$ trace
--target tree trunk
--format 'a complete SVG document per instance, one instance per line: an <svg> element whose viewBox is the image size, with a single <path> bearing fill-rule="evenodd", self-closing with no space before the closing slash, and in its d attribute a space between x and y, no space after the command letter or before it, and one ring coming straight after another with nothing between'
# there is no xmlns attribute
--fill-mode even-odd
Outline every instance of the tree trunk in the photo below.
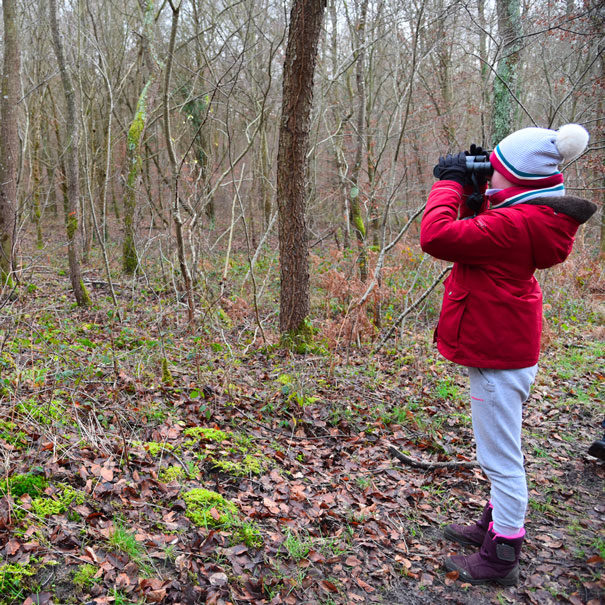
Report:
<svg viewBox="0 0 605 605"><path fill-rule="evenodd" d="M517 77L522 29L521 24L519 0L497 0L498 30L501 41L500 57L498 61L496 76L494 83L494 94L492 120L492 141L494 146L514 130L515 98L518 86Z"/></svg>
<svg viewBox="0 0 605 605"><path fill-rule="evenodd" d="M283 77L283 92L277 163L277 194L281 289L280 294L280 330L282 334L290 333L296 334L303 332L309 309L309 287L308 242L305 213L305 185L307 170L307 154L309 147L310 120L313 96L313 79L323 15L326 5L325 0L294 0L291 11Z"/></svg>
<svg viewBox="0 0 605 605"><path fill-rule="evenodd" d="M12 285L14 273L16 269L16 228L17 188L19 153L18 122L18 105L20 93L20 71L21 67L17 16L15 0L3 0L4 44L4 57L0 101L0 287L6 284Z"/></svg>
<svg viewBox="0 0 605 605"><path fill-rule="evenodd" d="M78 123L75 101L75 91L67 68L57 21L56 0L49 0L50 23L53 45L60 72L66 104L66 149L64 154L66 159L67 203L65 220L68 244L68 258L70 274L70 279L76 301L79 306L86 306L90 304L90 298L82 280L79 256L81 246L79 224L79 208L80 204L78 147L79 137Z"/></svg>
<svg viewBox="0 0 605 605"><path fill-rule="evenodd" d="M350 205L350 219L358 244L360 279L365 283L368 275L366 243L366 230L362 214L360 202L360 191L359 180L365 143L366 109L365 74L365 34L368 0L362 0L357 28L356 76L358 111L357 118L357 148L351 178Z"/></svg>
<svg viewBox="0 0 605 605"><path fill-rule="evenodd" d="M136 193L142 161L140 149L141 141L147 122L147 109L149 101L149 94L154 78L153 61L151 55L151 45L154 4L153 0L147 0L143 6L143 24L141 38L141 50L143 77L144 84L140 93L132 121L129 127L127 135L127 150L126 148L128 173L124 198L124 235L122 247L122 264L124 272L128 274L134 274L138 266L138 257L135 244L136 232L134 223L136 211Z"/></svg>
<svg viewBox="0 0 605 605"><path fill-rule="evenodd" d="M149 86L153 83L151 78L146 83L139 97L135 113L127 134L127 159L128 173L124 198L124 234L122 256L122 263L124 272L133 275L138 266L138 257L136 252L134 219L136 208L136 187L141 166L140 145L141 138L146 125L147 115L147 106Z"/></svg>
<svg viewBox="0 0 605 605"><path fill-rule="evenodd" d="M605 173L601 172L601 186L602 184L601 193L601 236L599 242L600 259L601 258L605 260ZM603 95L600 95L596 114L598 116L603 116ZM605 57L601 56L601 82L605 81ZM602 126L596 133L603 133L605 130Z"/></svg>
<svg viewBox="0 0 605 605"><path fill-rule="evenodd" d="M180 211L180 204L178 191L179 177L179 171L172 141L169 112L169 95L174 52L178 27L180 3L176 6L172 0L168 0L172 11L172 16L170 40L168 51L168 57L165 69L165 74L163 94L163 113L164 131L171 170L170 183L171 196L173 203L173 219L175 226L178 259L183 282L188 311L188 322L192 326L195 316L195 306L193 296L193 287L191 274L187 263L182 219Z"/></svg>

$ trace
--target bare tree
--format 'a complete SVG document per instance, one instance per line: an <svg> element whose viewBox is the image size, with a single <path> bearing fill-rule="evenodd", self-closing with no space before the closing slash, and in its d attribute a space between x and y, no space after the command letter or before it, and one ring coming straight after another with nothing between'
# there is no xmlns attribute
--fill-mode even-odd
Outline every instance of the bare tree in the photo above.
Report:
<svg viewBox="0 0 605 605"><path fill-rule="evenodd" d="M193 285L191 275L186 257L183 230L183 221L181 215L181 207L178 190L179 178L179 169L172 142L169 108L169 95L175 46L181 5L180 0L176 3L172 0L168 0L172 13L171 29L167 60L165 68L162 107L163 105L163 115L164 131L168 153L171 172L170 179L170 188L173 207L173 219L175 226L177 245L177 251L188 311L188 321L192 325L195 315L195 309L193 295Z"/></svg>
<svg viewBox="0 0 605 605"><path fill-rule="evenodd" d="M61 36L57 20L57 11L56 0L49 0L49 11L50 23L53 45L61 77L66 106L66 137L65 162L67 187L66 212L65 216L68 245L68 257L71 283L76 301L79 306L88 306L91 301L82 279L79 255L81 246L80 241L79 216L80 200L78 147L79 139L79 123L76 111L75 92L70 74L67 67Z"/></svg>
<svg viewBox="0 0 605 605"><path fill-rule="evenodd" d="M308 245L305 212L305 195L307 156L309 141L310 119L313 96L313 79L316 63L318 43L326 4L325 0L294 0L292 5L283 76L283 92L277 164L277 193L281 288L280 297L280 330L282 334L289 333L297 334L303 332L309 309L309 284Z"/></svg>
<svg viewBox="0 0 605 605"><path fill-rule="evenodd" d="M355 53L356 64L357 106L357 147L351 177L350 208L350 218L358 243L360 279L365 282L368 274L367 264L366 237L366 229L361 211L360 196L360 174L365 146L366 122L366 96L365 67L366 23L368 7L368 0L362 0L358 8L359 13L356 25L357 37L357 47Z"/></svg>
<svg viewBox="0 0 605 605"><path fill-rule="evenodd" d="M128 175L126 181L126 190L124 198L124 233L122 259L123 268L126 273L133 274L138 267L138 260L135 243L136 232L134 223L135 217L137 192L136 187L142 163L141 154L141 140L147 124L150 91L155 77L150 49L151 41L151 29L153 24L154 4L152 0L148 0L144 6L143 23L141 38L141 54L144 64L143 74L144 84L139 95L134 115L127 134L127 161Z"/></svg>
<svg viewBox="0 0 605 605"><path fill-rule="evenodd" d="M4 0L2 4L4 28L4 55L0 102L0 286L7 284L11 287L16 269L15 265L17 188L19 157L18 119L18 106L20 91L20 81L21 65L16 0Z"/></svg>

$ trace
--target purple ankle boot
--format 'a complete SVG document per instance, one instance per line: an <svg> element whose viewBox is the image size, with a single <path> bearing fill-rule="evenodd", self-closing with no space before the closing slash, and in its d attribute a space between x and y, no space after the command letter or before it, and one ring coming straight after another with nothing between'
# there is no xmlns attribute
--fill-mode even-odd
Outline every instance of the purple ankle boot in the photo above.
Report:
<svg viewBox="0 0 605 605"><path fill-rule="evenodd" d="M494 533L491 523L478 553L469 556L457 555L446 558L445 567L448 572L456 571L459 573L458 580L476 585L494 582L504 586L512 586L517 584L519 577L519 569L518 565L521 548L524 540L525 531L521 530L520 535L513 537L505 537Z"/></svg>
<svg viewBox="0 0 605 605"><path fill-rule="evenodd" d="M448 539L464 545L471 545L482 546L485 535L488 530L489 525L492 521L492 512L493 508L489 501L485 506L481 517L479 521L472 525L465 525L453 524L447 525L444 529L444 536Z"/></svg>

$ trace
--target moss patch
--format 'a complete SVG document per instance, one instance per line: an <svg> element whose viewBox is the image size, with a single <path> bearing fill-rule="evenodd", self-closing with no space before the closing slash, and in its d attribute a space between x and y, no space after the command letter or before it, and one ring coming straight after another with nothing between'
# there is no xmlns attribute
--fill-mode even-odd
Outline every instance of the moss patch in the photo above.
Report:
<svg viewBox="0 0 605 605"><path fill-rule="evenodd" d="M158 474L158 478L163 482L168 483L172 481L184 479L186 475L184 469L178 466L170 466L160 470Z"/></svg>
<svg viewBox="0 0 605 605"><path fill-rule="evenodd" d="M16 563L14 564L5 564L0 566L0 595L14 599L19 599L24 598L24 589L25 579L34 575L35 571L30 564L26 565Z"/></svg>
<svg viewBox="0 0 605 605"><path fill-rule="evenodd" d="M33 499L31 503L31 511L40 517L45 517L55 515L63 514L72 503L81 504L85 503L85 496L82 492L75 490L69 486L62 486L62 490L57 495L56 499L49 496L43 496Z"/></svg>
<svg viewBox="0 0 605 605"><path fill-rule="evenodd" d="M99 568L91 564L81 564L78 568L73 577L73 581L74 585L83 590L90 588L93 583L100 581L100 578L96 578L94 577Z"/></svg>
<svg viewBox="0 0 605 605"><path fill-rule="evenodd" d="M234 543L242 542L251 547L260 547L263 543L262 535L255 523L241 518L237 506L216 492L200 488L195 488L182 495L187 507L186 516L195 524L202 527L233 531L232 539Z"/></svg>
<svg viewBox="0 0 605 605"><path fill-rule="evenodd" d="M202 427L198 426L199 427L191 427L184 430L184 435L191 438L191 440L184 443L186 445L194 445L201 441L211 441L220 443L228 439L232 434L218 429Z"/></svg>
<svg viewBox="0 0 605 605"><path fill-rule="evenodd" d="M266 471L270 464L269 459L262 455L248 436L237 433L223 431L219 429L202 427L189 427L184 432L184 436L191 438L183 443L185 448L197 447L199 456L210 464L210 468L235 476L260 475Z"/></svg>
<svg viewBox="0 0 605 605"><path fill-rule="evenodd" d="M235 476L260 475L267 469L267 460L263 457L258 457L250 455L245 455L241 462L217 459L213 458L212 461L214 467L222 471Z"/></svg>
<svg viewBox="0 0 605 605"><path fill-rule="evenodd" d="M221 495L215 492L201 488L195 488L183 494L183 498L187 505L186 516L194 523L199 526L226 529L233 527L237 522L238 509L235 504L227 500Z"/></svg>
<svg viewBox="0 0 605 605"><path fill-rule="evenodd" d="M6 493L10 492L13 498L19 498L25 494L29 494L33 499L41 494L47 486L47 482L44 477L31 473L21 474L10 477L6 480L0 482L0 493Z"/></svg>

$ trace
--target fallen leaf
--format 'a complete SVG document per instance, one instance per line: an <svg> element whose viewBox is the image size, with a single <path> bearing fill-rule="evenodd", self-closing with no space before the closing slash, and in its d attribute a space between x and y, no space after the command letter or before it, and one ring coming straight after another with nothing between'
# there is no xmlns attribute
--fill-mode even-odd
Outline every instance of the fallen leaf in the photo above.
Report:
<svg viewBox="0 0 605 605"><path fill-rule="evenodd" d="M10 556L14 555L20 548L21 544L18 540L12 539L7 542L7 543L5 547L5 553Z"/></svg>
<svg viewBox="0 0 605 605"><path fill-rule="evenodd" d="M102 478L106 481L110 482L113 481L114 473L112 469L106 468L101 468L100 470L100 474Z"/></svg>
<svg viewBox="0 0 605 605"><path fill-rule="evenodd" d="M320 582L320 586L329 592L333 592L334 593L338 592L338 588L331 582L327 580L323 580Z"/></svg>
<svg viewBox="0 0 605 605"><path fill-rule="evenodd" d="M374 592L375 589L370 585L364 581L359 578L355 578L356 583L358 584L360 588L361 588L367 592L370 593Z"/></svg>
<svg viewBox="0 0 605 605"><path fill-rule="evenodd" d="M209 578L210 584L213 586L220 586L224 585L228 582L228 578L226 574L222 572L217 572L210 575Z"/></svg>

